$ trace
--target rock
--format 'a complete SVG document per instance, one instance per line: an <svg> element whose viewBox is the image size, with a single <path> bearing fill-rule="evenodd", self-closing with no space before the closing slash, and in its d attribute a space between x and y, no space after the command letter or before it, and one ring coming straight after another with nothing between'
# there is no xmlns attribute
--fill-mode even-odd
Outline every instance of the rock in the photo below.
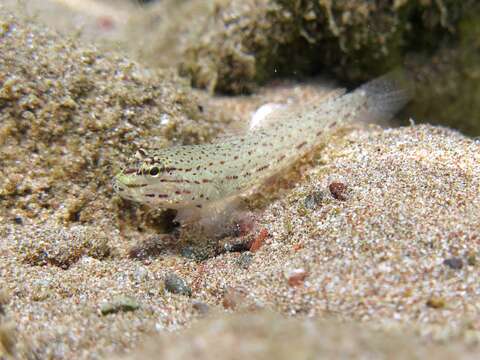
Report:
<svg viewBox="0 0 480 360"><path fill-rule="evenodd" d="M246 289L239 287L235 287L229 286L225 291L223 297L222 304L225 309L236 310L240 308L246 308L247 300L247 294Z"/></svg>
<svg viewBox="0 0 480 360"><path fill-rule="evenodd" d="M191 297L192 293L191 288L187 285L185 281L174 273L170 273L166 275L165 280L165 289L170 292L176 294L187 296Z"/></svg>
<svg viewBox="0 0 480 360"><path fill-rule="evenodd" d="M373 4L367 0L352 2L325 2L315 5L311 2L300 3L290 0L269 0L227 1L208 7L208 2L194 1L181 3L169 0L160 2L152 8L150 13L139 17L131 23L132 44L137 47L142 59L155 66L178 65L182 73L191 77L194 85L214 91L239 94L253 89L258 83L284 75L315 73L327 68L345 79L358 80L368 74L377 74L386 68L401 64L407 50L440 47L443 42L450 38L451 30L459 28L459 20L467 16L476 2L472 0L461 3L452 2L438 7L431 3L414 3L400 2L394 6L385 7ZM172 34L183 34L183 42L172 42Z"/></svg>
<svg viewBox="0 0 480 360"><path fill-rule="evenodd" d="M338 182L333 182L329 185L329 189L331 194L335 199L343 201L347 200L346 191L347 193L347 187L344 183Z"/></svg>
<svg viewBox="0 0 480 360"><path fill-rule="evenodd" d="M200 301L193 301L192 304L193 309L197 311L200 315L206 315L210 310L209 306L205 303Z"/></svg>
<svg viewBox="0 0 480 360"><path fill-rule="evenodd" d="M100 313L105 316L105 315L112 314L120 312L129 312L134 311L140 308L139 304L134 298L126 296L119 296L113 300L113 301L102 305L100 309Z"/></svg>
<svg viewBox="0 0 480 360"><path fill-rule="evenodd" d="M463 268L463 262L461 258L456 257L452 257L444 260L443 263L445 265L452 269L457 270L459 270Z"/></svg>
<svg viewBox="0 0 480 360"><path fill-rule="evenodd" d="M295 287L300 285L303 284L303 283L305 279L308 275L308 273L305 269L301 268L297 268L289 272L288 275L287 279L289 286Z"/></svg>
<svg viewBox="0 0 480 360"><path fill-rule="evenodd" d="M258 234L251 243L249 249L251 252L255 252L259 250L263 245L269 234L268 230L266 228L262 228Z"/></svg>
<svg viewBox="0 0 480 360"><path fill-rule="evenodd" d="M426 303L427 306L436 309L440 309L445 307L446 303L445 304L445 299L441 297L432 297L428 299Z"/></svg>
<svg viewBox="0 0 480 360"><path fill-rule="evenodd" d="M314 191L305 198L304 202L305 208L310 209L310 210L314 209L320 205L322 201L324 196L322 192L320 191Z"/></svg>
<svg viewBox="0 0 480 360"><path fill-rule="evenodd" d="M247 270L250 265L251 262L253 258L253 255L250 253L246 252L241 254L240 255L236 260L236 264L241 268Z"/></svg>

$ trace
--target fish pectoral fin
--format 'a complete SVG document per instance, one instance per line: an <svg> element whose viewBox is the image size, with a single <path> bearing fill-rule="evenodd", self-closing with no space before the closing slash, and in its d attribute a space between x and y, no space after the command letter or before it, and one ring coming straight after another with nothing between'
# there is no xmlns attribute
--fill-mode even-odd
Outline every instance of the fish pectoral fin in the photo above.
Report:
<svg viewBox="0 0 480 360"><path fill-rule="evenodd" d="M243 205L242 199L238 196L234 196L213 202L208 202L196 205L191 205L178 209L175 221L181 223L181 226L185 226L196 223L201 225L205 229L214 233L225 231L225 229L229 224L236 213L242 211Z"/></svg>
<svg viewBox="0 0 480 360"><path fill-rule="evenodd" d="M194 223L198 221L202 218L202 210L204 209L199 208L196 206L187 206L177 210L177 213L175 217L174 221L179 223L183 226Z"/></svg>

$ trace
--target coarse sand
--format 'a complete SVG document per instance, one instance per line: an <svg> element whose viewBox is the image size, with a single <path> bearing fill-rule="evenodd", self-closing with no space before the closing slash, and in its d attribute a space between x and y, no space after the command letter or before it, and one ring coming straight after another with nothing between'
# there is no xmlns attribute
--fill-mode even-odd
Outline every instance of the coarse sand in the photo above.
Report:
<svg viewBox="0 0 480 360"><path fill-rule="evenodd" d="M171 229L171 222L165 214L147 215L147 210L114 197L109 179L136 147L208 141L225 129L228 116L193 93L176 75L149 71L115 53L103 54L0 10L0 357L10 355L23 359L98 359L128 352L134 358L213 356L219 352L232 359L256 353L265 358L292 353L301 357L333 356L335 350L365 358L468 358L480 350L479 294L480 178L480 143L449 129L424 125L385 130L375 126L355 126L338 134L310 161L298 167L302 177L259 206L249 202L255 217L250 251L205 251L202 241L184 242L186 229ZM232 119L247 117L233 113L250 106L243 97L237 106L228 106ZM154 350L137 350L143 342L153 343ZM217 241L205 238L205 245Z"/></svg>
<svg viewBox="0 0 480 360"><path fill-rule="evenodd" d="M335 317L342 321L362 321L383 331L406 329L427 341L457 341L462 345L477 348L479 332L478 310L479 144L449 130L422 126L369 132L355 130L339 143L333 142L321 153L326 165L314 167L307 172L305 181L266 207L257 220L270 234L260 248L245 259L245 253L226 253L197 262L191 259L175 245L166 244L147 260L140 261L129 258L130 247L136 239L127 239L114 229L103 228L97 223L64 227L53 223L3 224L1 228L2 242L2 280L9 299L4 306L7 319L17 325L17 347L40 357L68 358L74 355L89 357L111 351L121 351L134 348L145 334L179 329L190 324L204 312L217 314L224 311L270 309L282 314L315 317ZM101 316L101 306L126 296L140 305L136 311ZM165 291L163 279L172 272L181 278L191 290L191 297ZM335 182L346 185L345 200L335 199L330 185ZM161 243L161 236L151 235L149 241ZM107 249L98 246L99 238L105 239L101 242Z"/></svg>
<svg viewBox="0 0 480 360"><path fill-rule="evenodd" d="M364 326L348 323L342 323L332 320L315 321L311 319L285 319L269 313L257 313L255 314L242 314L202 321L191 329L181 334L166 334L148 343L144 352L132 354L123 359L212 359L219 358L232 360L250 358L266 360L271 359L403 359L434 359L443 360L455 358L474 359L474 352L462 351L456 343L434 345L422 343L418 338L392 331L388 335Z"/></svg>

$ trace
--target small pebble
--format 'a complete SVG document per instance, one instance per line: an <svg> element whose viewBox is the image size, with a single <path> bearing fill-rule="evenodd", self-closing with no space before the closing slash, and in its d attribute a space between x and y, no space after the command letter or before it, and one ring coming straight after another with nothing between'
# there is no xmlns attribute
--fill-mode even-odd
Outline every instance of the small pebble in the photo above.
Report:
<svg viewBox="0 0 480 360"><path fill-rule="evenodd" d="M295 252L299 251L304 248L304 244L302 243L296 243L298 244L294 244L292 247Z"/></svg>
<svg viewBox="0 0 480 360"><path fill-rule="evenodd" d="M148 280L149 276L149 274L148 270L144 267L137 267L137 268L134 273L133 276L136 282L140 283L141 282Z"/></svg>
<svg viewBox="0 0 480 360"><path fill-rule="evenodd" d="M246 299L247 294L245 290L241 288L231 287L231 286L226 289L226 290L223 297L222 305L223 305L225 309L229 309L233 310L240 307L241 308L245 307Z"/></svg>
<svg viewBox="0 0 480 360"><path fill-rule="evenodd" d="M451 269L458 270L462 269L463 265L463 262L461 258L456 257L452 257L452 258L445 259L443 262L443 264L451 268Z"/></svg>
<svg viewBox="0 0 480 360"><path fill-rule="evenodd" d="M249 250L251 245L247 238L243 237L239 237L241 238L230 238L222 239L218 244L217 254L220 254L226 252L244 252Z"/></svg>
<svg viewBox="0 0 480 360"><path fill-rule="evenodd" d="M339 182L333 182L329 185L329 189L333 197L338 200L343 201L347 200L346 194L347 190L347 186L343 183Z"/></svg>
<svg viewBox="0 0 480 360"><path fill-rule="evenodd" d="M289 286L297 286L302 285L304 281L308 274L306 270L301 268L299 268L291 271L288 275L288 282Z"/></svg>
<svg viewBox="0 0 480 360"><path fill-rule="evenodd" d="M193 250L192 246L186 246L181 249L181 255L186 258L190 259L195 260L195 256L194 249Z"/></svg>
<svg viewBox="0 0 480 360"><path fill-rule="evenodd" d="M171 273L166 276L165 281L165 289L170 292L176 294L178 294L191 297L192 293L191 288L187 285L185 281L174 273Z"/></svg>
<svg viewBox="0 0 480 360"><path fill-rule="evenodd" d="M268 230L264 228L263 228L258 235L253 241L250 246L249 250L252 252L254 252L258 250L263 244L265 240L269 235Z"/></svg>
<svg viewBox="0 0 480 360"><path fill-rule="evenodd" d="M239 254L241 255L237 258L236 263L240 268L244 269L248 269L253 258L253 255L250 253L244 252L246 253Z"/></svg>
<svg viewBox="0 0 480 360"><path fill-rule="evenodd" d="M5 306L9 303L10 299L10 297L6 290L4 289L0 289L0 315L5 315Z"/></svg>
<svg viewBox="0 0 480 360"><path fill-rule="evenodd" d="M197 311L200 315L205 315L209 312L210 308L209 308L208 304L205 303L200 301L193 301L192 304L193 309Z"/></svg>
<svg viewBox="0 0 480 360"><path fill-rule="evenodd" d="M323 193L320 191L314 191L314 192L306 196L304 203L305 208L312 210L316 208L316 207L320 205L323 199Z"/></svg>
<svg viewBox="0 0 480 360"><path fill-rule="evenodd" d="M436 309L440 309L445 307L445 301L443 298L439 297L431 297L431 298L427 300L426 305L429 307Z"/></svg>
<svg viewBox="0 0 480 360"><path fill-rule="evenodd" d="M204 261L213 256L211 252L209 247L193 246L188 245L188 246L183 247L181 250L181 255L186 258L192 260L199 262Z"/></svg>
<svg viewBox="0 0 480 360"><path fill-rule="evenodd" d="M23 218L19 216L15 216L13 220L15 224L22 225L23 223Z"/></svg>
<svg viewBox="0 0 480 360"><path fill-rule="evenodd" d="M477 263L476 253L472 252L468 254L467 259L467 264L470 266L475 266Z"/></svg>
<svg viewBox="0 0 480 360"><path fill-rule="evenodd" d="M127 312L134 311L140 308L140 306L136 300L130 297L124 296L120 296L116 298L111 302L102 305L100 311L102 315L106 315L121 312Z"/></svg>

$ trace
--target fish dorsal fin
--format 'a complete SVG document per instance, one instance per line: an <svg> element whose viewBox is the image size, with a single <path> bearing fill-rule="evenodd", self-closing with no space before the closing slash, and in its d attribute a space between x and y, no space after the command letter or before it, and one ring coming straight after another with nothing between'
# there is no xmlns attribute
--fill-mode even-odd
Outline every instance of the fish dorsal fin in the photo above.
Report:
<svg viewBox="0 0 480 360"><path fill-rule="evenodd" d="M266 103L258 108L251 117L248 127L248 131L254 131L263 128L267 127L273 123L278 117L276 112L280 112L288 106L287 104L277 103Z"/></svg>
<svg viewBox="0 0 480 360"><path fill-rule="evenodd" d="M331 101L345 94L347 89L341 88L326 92L324 96L318 97L304 103L293 103L289 104L285 103L267 103L259 107L252 116L248 127L248 131L255 131L266 128L276 123L291 120L292 114L308 110L313 105L317 106L327 101Z"/></svg>

